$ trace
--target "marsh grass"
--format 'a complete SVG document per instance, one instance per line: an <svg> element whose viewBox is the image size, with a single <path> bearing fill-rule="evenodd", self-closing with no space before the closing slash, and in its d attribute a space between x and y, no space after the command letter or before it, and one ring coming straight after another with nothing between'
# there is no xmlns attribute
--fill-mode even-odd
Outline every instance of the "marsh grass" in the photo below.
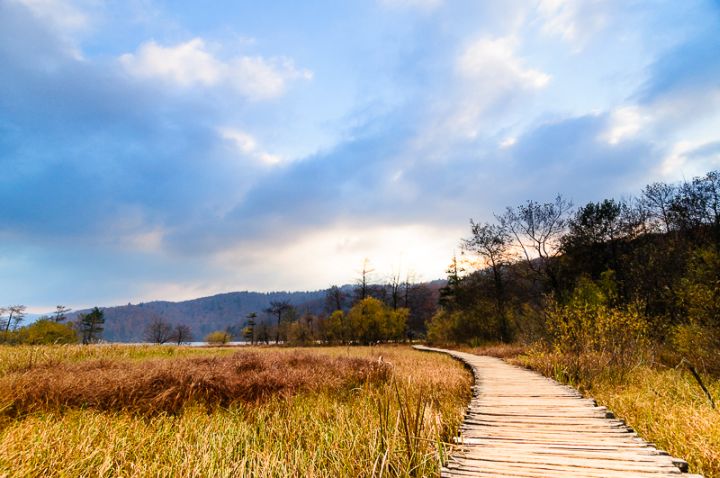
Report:
<svg viewBox="0 0 720 478"><path fill-rule="evenodd" d="M139 476L284 477L436 476L452 437L456 434L470 393L471 375L460 365L448 357L414 351L404 347L336 347L298 351L287 349L253 349L257 360L272 363L287 377L289 368L300 367L309 356L318 367L337 367L340 378L328 379L322 370L314 375L315 366L306 368L303 378L324 383L319 387L298 386L289 393L270 394L261 400L238 400L212 407L199 400L189 400L173 411L146 413L127 407L104 409L92 406L36 407L17 418L6 418L0 433L0 476ZM156 347L145 351L112 349L112 360L128 361L141 370L155 362L195 364L196 352L175 351L172 355L154 355ZM73 354L64 362L55 350L42 351L67 370L81 369L102 356L102 351L91 351L82 359ZM344 375L343 368L352 363L374 370L388 370L388 376ZM2 380L13 374L45 373L56 366L42 365L19 372L6 372ZM219 362L236 360L221 348ZM203 350L204 357L215 352Z"/></svg>
<svg viewBox="0 0 720 478"><path fill-rule="evenodd" d="M303 352L287 354L261 354L249 351L241 351L229 356L180 358L174 360L156 359L134 362L116 359L93 360L74 363L37 366L24 372L9 374L0 379L0 403L4 403L3 412L12 416L20 416L37 411L62 411L68 408L89 408L106 411L124 411L147 415L162 413L177 414L188 404L198 404L210 410L219 407L228 407L239 402L253 403L265 401L275 397L284 398L304 392L326 389L338 392L369 384L386 382L390 377L390 365L381 362L349 357L331 357Z"/></svg>
<svg viewBox="0 0 720 478"><path fill-rule="evenodd" d="M609 366L609 360L602 354L587 354L578 357L565 354L546 352L536 348L509 361L528 367L562 382L572 384L610 409L619 417L623 419L644 438L673 455L685 459L689 463L691 472L702 474L707 478L720 478L720 411L714 408L690 371L683 367L673 368L650 362L639 362L631 367L622 368ZM720 380L704 376L704 383L709 393L715 397L720 397Z"/></svg>

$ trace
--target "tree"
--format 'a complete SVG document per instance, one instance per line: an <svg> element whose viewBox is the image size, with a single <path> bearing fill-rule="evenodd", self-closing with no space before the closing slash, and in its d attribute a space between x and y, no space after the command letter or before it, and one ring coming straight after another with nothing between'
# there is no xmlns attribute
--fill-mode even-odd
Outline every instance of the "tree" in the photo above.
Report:
<svg viewBox="0 0 720 478"><path fill-rule="evenodd" d="M171 340L179 345L191 342L193 339L192 332L189 326L182 324L176 324L173 329L171 337Z"/></svg>
<svg viewBox="0 0 720 478"><path fill-rule="evenodd" d="M265 312L273 316L277 319L277 328L276 332L275 343L278 344L280 340L281 326L284 316L294 310L294 307L288 301L284 300L282 301L270 301L270 307L266 308Z"/></svg>
<svg viewBox="0 0 720 478"><path fill-rule="evenodd" d="M173 328L170 323L160 317L155 316L152 320L146 327L143 336L145 341L158 344L163 344L173 339Z"/></svg>
<svg viewBox="0 0 720 478"><path fill-rule="evenodd" d="M22 305L12 305L7 308L6 311L8 315L5 325L5 332L7 333L10 329L11 325L13 329L17 328L20 323L24 320L26 313L26 306Z"/></svg>
<svg viewBox="0 0 720 478"><path fill-rule="evenodd" d="M97 307L94 307L88 314L80 314L79 319L79 327L83 345L86 345L99 341L103 331L105 319L103 311Z"/></svg>
<svg viewBox="0 0 720 478"><path fill-rule="evenodd" d="M677 193L677 187L661 182L657 182L646 186L643 190L640 201L641 207L647 212L651 222L651 229L658 230L664 232L670 232L671 228L671 206Z"/></svg>
<svg viewBox="0 0 720 478"><path fill-rule="evenodd" d="M502 227L508 230L514 238L516 244L522 251L529 268L539 276L547 279L555 292L559 291L559 285L558 275L553 260L560 252L560 242L567 225L569 214L572 208L572 203L558 195L553 202L541 203L530 201L515 208L507 208L506 212L498 218Z"/></svg>
<svg viewBox="0 0 720 478"><path fill-rule="evenodd" d="M333 285L326 291L324 308L326 313L331 314L337 310L344 310L345 303L346 299L345 295L339 287L335 285Z"/></svg>
<svg viewBox="0 0 720 478"><path fill-rule="evenodd" d="M392 310L379 300L372 297L368 297L353 306L347 316L347 321L350 325L352 336L357 340L364 343L373 343L382 341L402 339L404 335L409 310L402 308Z"/></svg>
<svg viewBox="0 0 720 478"><path fill-rule="evenodd" d="M458 298L461 280L461 274L466 271L458 260L455 253L452 258L451 262L446 271L447 275L447 282L445 286L441 288L439 301L440 305L447 308L451 308L455 306Z"/></svg>
<svg viewBox="0 0 720 478"><path fill-rule="evenodd" d="M325 321L324 326L326 340L330 343L339 342L345 344L349 337L349 334L346 325L346 320L344 312L338 309L333 312Z"/></svg>
<svg viewBox="0 0 720 478"><path fill-rule="evenodd" d="M360 278L356 280L355 298L355 302L364 300L368 297L369 293L369 286L371 279L371 274L376 270L371 267L369 259L365 258L362 264L362 268L360 272Z"/></svg>
<svg viewBox="0 0 720 478"><path fill-rule="evenodd" d="M66 314L70 312L72 309L68 307L61 305L57 305L56 310L53 314L53 318L55 322L62 322L66 320L67 318Z"/></svg>
<svg viewBox="0 0 720 478"><path fill-rule="evenodd" d="M246 326L243 331L243 335L246 340L249 339L252 346L255 342L255 332L257 315L254 311L246 316L247 319Z"/></svg>
<svg viewBox="0 0 720 478"><path fill-rule="evenodd" d="M205 340L208 344L217 346L218 345L224 345L228 343L231 338L230 334L226 331L215 331L208 334L205 338Z"/></svg>
<svg viewBox="0 0 720 478"><path fill-rule="evenodd" d="M463 247L467 250L480 256L483 260L484 264L492 273L495 300L498 317L500 323L501 341L506 342L510 341L510 329L506 312L505 275L505 270L511 261L512 255L510 251L511 243L511 237L506 227L488 223L476 223L471 220L472 237L463 241Z"/></svg>
<svg viewBox="0 0 720 478"><path fill-rule="evenodd" d="M262 343L269 344L270 340L270 331L267 322L261 322L257 325L256 332L256 343Z"/></svg>

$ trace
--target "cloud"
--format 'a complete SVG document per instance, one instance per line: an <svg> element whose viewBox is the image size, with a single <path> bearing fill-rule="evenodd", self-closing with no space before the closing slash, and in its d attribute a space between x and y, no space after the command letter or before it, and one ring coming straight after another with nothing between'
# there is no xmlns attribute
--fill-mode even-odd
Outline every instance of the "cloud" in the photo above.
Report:
<svg viewBox="0 0 720 478"><path fill-rule="evenodd" d="M280 162L282 158L267 152L260 149L254 137L243 131L231 128L220 128L218 132L221 138L228 141L234 145L237 151L244 155L266 164L276 164Z"/></svg>
<svg viewBox="0 0 720 478"><path fill-rule="evenodd" d="M537 12L542 25L541 30L545 35L556 36L571 44L574 51L578 52L582 50L591 37L603 29L608 24L608 15L609 3L605 1L590 1L580 2L572 0L540 0L537 5Z"/></svg>
<svg viewBox="0 0 720 478"><path fill-rule="evenodd" d="M212 87L220 85L227 85L245 97L255 100L271 99L282 95L286 91L288 82L299 79L310 80L313 75L309 70L296 68L291 60L284 58L265 59L259 56L251 57L245 56L232 58L227 61L220 60L208 49L205 41L199 37L173 46L162 46L153 41L142 44L136 53L127 53L120 56L119 60L128 73L140 79L155 79L184 88L196 87Z"/></svg>
<svg viewBox="0 0 720 478"><path fill-rule="evenodd" d="M516 56L515 52L518 41L512 37L480 39L470 44L459 57L457 63L457 71L464 78L480 83L480 88L491 88L495 90L522 88L536 89L545 87L551 78L548 74L533 68L526 67L521 59Z"/></svg>
<svg viewBox="0 0 720 478"><path fill-rule="evenodd" d="M515 107L522 104L547 87L551 80L551 75L529 65L518 53L520 40L512 36L480 38L465 44L456 55L453 66L453 74L440 92L436 92L438 99L432 110L425 115L430 119L414 140L415 153L436 150L438 156L445 157L445 153L441 151L457 141L472 141L480 135L495 132L505 119L511 117L516 111Z"/></svg>
<svg viewBox="0 0 720 478"><path fill-rule="evenodd" d="M610 144L615 145L624 140L635 137L645 125L652 121L652 118L638 107L633 105L620 107L613 110L610 115L607 128L602 134L602 138Z"/></svg>

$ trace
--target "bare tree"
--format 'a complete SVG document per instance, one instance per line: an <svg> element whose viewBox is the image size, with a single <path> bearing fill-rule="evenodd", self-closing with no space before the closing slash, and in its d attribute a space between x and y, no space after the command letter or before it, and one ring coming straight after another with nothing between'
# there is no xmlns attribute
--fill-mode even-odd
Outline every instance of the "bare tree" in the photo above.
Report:
<svg viewBox="0 0 720 478"><path fill-rule="evenodd" d="M369 293L369 284L371 280L371 274L376 270L371 267L369 259L365 258L363 261L362 268L360 272L360 277L357 281L357 285L355 293L356 297L356 301L361 301L368 297Z"/></svg>
<svg viewBox="0 0 720 478"><path fill-rule="evenodd" d="M657 182L646 186L642 192L640 203L642 207L647 213L652 221L651 226L655 229L659 229L665 232L669 232L672 224L671 215L672 217L671 207L678 192L676 186L661 182Z"/></svg>
<svg viewBox="0 0 720 478"><path fill-rule="evenodd" d="M512 245L512 238L507 228L502 225L486 223L476 223L471 220L472 238L463 240L463 248L467 251L477 254L483 259L484 265L492 272L496 305L501 325L501 340L509 342L509 327L506 314L505 283L504 277L506 268L512 260L513 255L510 249Z"/></svg>
<svg viewBox="0 0 720 478"><path fill-rule="evenodd" d="M403 283L400 277L400 270L398 272L392 275L389 282L391 306L395 310L400 307L400 303L402 294L402 289Z"/></svg>
<svg viewBox="0 0 720 478"><path fill-rule="evenodd" d="M171 340L179 345L190 342L193 338L191 330L189 326L182 324L176 324L172 331Z"/></svg>
<svg viewBox="0 0 720 478"><path fill-rule="evenodd" d="M278 344L280 339L280 332L282 320L285 315L293 309L293 306L288 301L285 300L281 301L270 301L270 307L266 308L265 312L277 318L277 329L276 334L275 343Z"/></svg>
<svg viewBox="0 0 720 478"><path fill-rule="evenodd" d="M559 287L557 274L551 261L560 253L560 242L567 225L572 208L571 202L558 195L553 202L541 203L530 201L515 208L507 208L506 212L497 218L501 226L510 232L525 258L529 268L539 275L547 278L553 290L557 291Z"/></svg>
<svg viewBox="0 0 720 478"><path fill-rule="evenodd" d="M159 344L163 344L173 339L173 328L171 324L162 318L155 316L152 320L146 327L144 333L144 339L148 342Z"/></svg>

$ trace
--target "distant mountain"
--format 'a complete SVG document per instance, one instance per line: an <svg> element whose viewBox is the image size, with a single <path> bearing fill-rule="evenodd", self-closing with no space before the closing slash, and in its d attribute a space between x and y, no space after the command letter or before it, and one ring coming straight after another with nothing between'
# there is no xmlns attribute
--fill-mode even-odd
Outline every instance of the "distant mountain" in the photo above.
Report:
<svg viewBox="0 0 720 478"><path fill-rule="evenodd" d="M325 312L327 290L299 292L276 292L264 293L247 291L226 293L181 302L159 301L100 308L104 311L106 320L103 336L104 340L112 342L141 342L147 325L155 318L161 318L172 324L183 324L190 327L195 340L202 340L208 333L218 330L230 330L235 333L240 331L245 324L247 315L253 312L257 314L260 321L272 320L264 311L274 301L287 301L295 307L300 314L310 313L315 315ZM415 331L424 330L424 323L435 312L440 288L445 285L445 280L435 280L430 282L413 285L409 299L411 311L408 326ZM387 286L373 285L368 293L384 300L389 299ZM355 288L352 284L339 287L346 298L344 308L348 307ZM80 310L68 315L71 319L89 310Z"/></svg>
<svg viewBox="0 0 720 478"><path fill-rule="evenodd" d="M271 301L288 301L297 308L300 313L319 313L323 311L326 290L303 292L273 292L269 293L249 292L232 292L180 302L158 301L103 308L106 320L103 339L112 342L137 342L142 341L144 331L147 324L157 316L173 324L184 324L190 327L196 340L200 340L214 330L224 330L229 327L237 329L242 327L249 313L256 312L262 321L265 315L262 311L268 307ZM74 315L88 311L76 311ZM343 289L351 287L345 285Z"/></svg>

